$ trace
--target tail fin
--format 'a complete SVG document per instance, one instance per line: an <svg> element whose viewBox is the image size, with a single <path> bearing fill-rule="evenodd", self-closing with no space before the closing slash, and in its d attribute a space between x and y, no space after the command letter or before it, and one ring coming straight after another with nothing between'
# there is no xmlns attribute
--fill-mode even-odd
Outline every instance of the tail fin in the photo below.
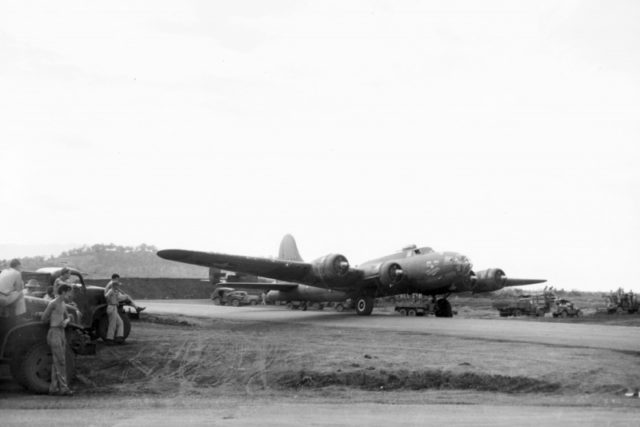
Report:
<svg viewBox="0 0 640 427"><path fill-rule="evenodd" d="M293 236L288 234L283 237L280 245L279 250L278 258L282 260L297 261L303 261L303 260L299 253L295 240Z"/></svg>

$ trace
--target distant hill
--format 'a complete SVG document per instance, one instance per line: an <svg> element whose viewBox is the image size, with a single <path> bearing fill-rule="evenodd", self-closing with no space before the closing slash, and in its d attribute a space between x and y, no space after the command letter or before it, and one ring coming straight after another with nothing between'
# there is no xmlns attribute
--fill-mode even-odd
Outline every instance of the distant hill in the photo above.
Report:
<svg viewBox="0 0 640 427"><path fill-rule="evenodd" d="M56 256L37 256L20 258L24 271L33 271L41 267L54 266L69 266L77 269L89 278L108 278L115 272L125 277L208 278L208 272L207 268L173 262L161 259L156 254L157 250L155 246L144 244L136 246L121 246L113 244L96 244L91 246L84 246L63 252ZM7 267L10 260L0 260L0 269Z"/></svg>

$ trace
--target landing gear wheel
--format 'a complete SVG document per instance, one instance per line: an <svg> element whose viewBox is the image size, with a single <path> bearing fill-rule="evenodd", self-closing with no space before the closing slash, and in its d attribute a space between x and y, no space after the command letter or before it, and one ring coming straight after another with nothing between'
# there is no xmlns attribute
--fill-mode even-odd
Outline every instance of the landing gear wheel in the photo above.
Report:
<svg viewBox="0 0 640 427"><path fill-rule="evenodd" d="M443 298L436 301L435 314L436 317L453 317L453 313L452 310L451 305L448 301L448 300Z"/></svg>
<svg viewBox="0 0 640 427"><path fill-rule="evenodd" d="M107 314L105 314L99 318L97 326L97 331L98 337L105 341L107 337L108 325L109 323ZM131 323L129 318L126 314L122 312L118 312L123 322L123 331L124 333L123 338L126 340L130 333L131 329Z"/></svg>
<svg viewBox="0 0 640 427"><path fill-rule="evenodd" d="M359 315L370 315L373 309L374 302L374 298L369 296L363 296L357 298L355 303L356 309L356 313Z"/></svg>
<svg viewBox="0 0 640 427"><path fill-rule="evenodd" d="M29 349L26 353L21 365L20 374L15 378L20 384L29 390L36 393L48 393L51 380L51 375L52 355L49 345L45 343L38 343ZM69 384L75 375L75 357L70 347L67 344L66 351L66 360L67 380Z"/></svg>

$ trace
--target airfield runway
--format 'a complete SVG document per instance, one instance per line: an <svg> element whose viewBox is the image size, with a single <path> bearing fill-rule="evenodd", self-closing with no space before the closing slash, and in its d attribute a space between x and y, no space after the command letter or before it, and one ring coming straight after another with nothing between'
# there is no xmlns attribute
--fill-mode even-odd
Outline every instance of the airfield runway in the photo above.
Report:
<svg viewBox="0 0 640 427"><path fill-rule="evenodd" d="M213 305L210 300L187 300L155 301L147 300L138 303L147 306L147 312L157 314L168 314L241 321L252 321L302 323L334 327L363 328L402 332L421 333L432 335L484 340L544 344L556 346L578 347L636 352L640 352L640 328L636 327L553 322L534 322L515 319L474 319L462 318L404 317L387 313L376 313L375 308L372 316L358 316L351 312L338 313L332 310L320 311L309 311L289 310L281 306L231 307Z"/></svg>

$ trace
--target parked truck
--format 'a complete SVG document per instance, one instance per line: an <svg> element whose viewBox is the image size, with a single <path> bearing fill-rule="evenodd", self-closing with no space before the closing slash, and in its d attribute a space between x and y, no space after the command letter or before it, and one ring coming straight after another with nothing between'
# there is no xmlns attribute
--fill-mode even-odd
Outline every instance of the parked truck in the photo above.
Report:
<svg viewBox="0 0 640 427"><path fill-rule="evenodd" d="M552 314L554 318L559 317L563 318L572 317L582 317L582 311L576 307L572 302L563 298L556 300L554 310Z"/></svg>
<svg viewBox="0 0 640 427"><path fill-rule="evenodd" d="M214 305L229 305L237 307L243 305L256 305L260 303L260 297L249 293L245 291L237 290L233 288L225 287L217 287L213 292L211 296Z"/></svg>
<svg viewBox="0 0 640 427"><path fill-rule="evenodd" d="M73 268L68 268L71 276L75 282L72 287L73 291L73 305L78 309L79 318L74 320L81 326L94 338L106 339L108 324L108 317L106 311L107 304L104 294L104 288L96 286L87 286L81 273L77 270ZM36 280L44 291L49 286L53 286L56 279L61 275L62 267L48 267L39 269L34 272L22 272L23 281ZM126 339L130 333L131 329L131 323L129 317L125 311L125 307L132 303L129 301L121 301L118 308L118 312L123 321L124 327L124 338ZM44 311L48 302L40 298L32 298L32 304L40 305L40 311Z"/></svg>
<svg viewBox="0 0 640 427"><path fill-rule="evenodd" d="M497 301L493 303L493 307L498 310L500 317L516 316L520 316L524 315L529 316L542 316L551 311L553 305L556 299L555 294L552 292L545 290L544 292L537 294L532 294L522 295L515 300L511 300Z"/></svg>

